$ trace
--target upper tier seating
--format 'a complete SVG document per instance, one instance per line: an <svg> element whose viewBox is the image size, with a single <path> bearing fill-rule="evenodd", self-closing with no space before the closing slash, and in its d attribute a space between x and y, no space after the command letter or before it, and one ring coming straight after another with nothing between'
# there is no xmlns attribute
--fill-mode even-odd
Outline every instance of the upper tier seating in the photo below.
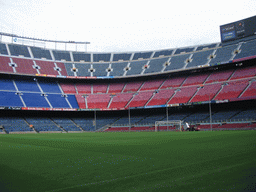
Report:
<svg viewBox="0 0 256 192"><path fill-rule="evenodd" d="M5 44L1 43L0 44L0 55L3 54L4 55L8 55L7 49Z"/></svg>
<svg viewBox="0 0 256 192"><path fill-rule="evenodd" d="M144 74L150 73L161 72L163 68L165 63L167 62L169 58L162 58L160 59L154 59L150 60L149 65L149 67L145 70Z"/></svg>
<svg viewBox="0 0 256 192"><path fill-rule="evenodd" d="M103 64L99 63L95 64L94 62L93 67L94 71L95 70L93 73L93 76L98 76L96 77L103 76L107 76L107 68L109 68L109 65L105 63Z"/></svg>
<svg viewBox="0 0 256 192"><path fill-rule="evenodd" d="M113 63L111 64L111 68L114 70L110 72L110 76L123 76L125 71L126 66L127 68L128 62L123 62L119 63Z"/></svg>
<svg viewBox="0 0 256 192"><path fill-rule="evenodd" d="M91 54L84 53L78 52L73 52L73 55L74 61L79 62L81 61L86 62L91 62Z"/></svg>
<svg viewBox="0 0 256 192"><path fill-rule="evenodd" d="M28 50L28 47L26 46L21 45L9 44L8 47L9 45L9 49L12 56L19 56L21 55L25 57L31 57Z"/></svg>
<svg viewBox="0 0 256 192"><path fill-rule="evenodd" d="M130 60L132 54L130 53L115 53L113 57L113 61L126 61Z"/></svg>
<svg viewBox="0 0 256 192"><path fill-rule="evenodd" d="M221 63L223 64L231 62L234 60L247 57L251 58L256 55L256 48L255 44L256 40L252 37L249 39L244 38L241 42L234 42L227 45L218 43L173 49L125 53L89 53L73 51L69 51L51 50L43 48L16 44L8 44L0 43L0 55L4 55L13 58L16 57L25 57L30 60L18 60L12 64L8 65L12 61L1 61L5 64L0 65L0 71L6 73L31 74L29 75L41 74L67 76L88 77L92 76L97 77L106 77L110 78L118 76L134 76L147 74L158 73L187 69L197 67L204 65L215 65ZM64 64L55 63L64 60ZM47 59L47 61L42 62L42 59ZM49 63L51 59L54 63Z"/></svg>
<svg viewBox="0 0 256 192"><path fill-rule="evenodd" d="M94 54L93 55L93 62L98 62L102 61L109 62L110 60L110 58L111 54L107 53L98 54L96 53Z"/></svg>
<svg viewBox="0 0 256 192"><path fill-rule="evenodd" d="M63 60L67 61L71 61L70 53L66 51L61 51L53 50L52 52L54 56L56 61L60 61Z"/></svg>
<svg viewBox="0 0 256 192"><path fill-rule="evenodd" d="M44 49L37 47L30 47L31 50L33 54L34 58L40 59L44 58L50 60L52 60L52 58L50 54L49 50Z"/></svg>
<svg viewBox="0 0 256 192"><path fill-rule="evenodd" d="M126 76L131 75L137 75L141 74L142 71L144 66L146 65L148 61L146 60L141 61L131 62L129 68L130 66L130 70L127 71Z"/></svg>
<svg viewBox="0 0 256 192"><path fill-rule="evenodd" d="M186 64L186 62L189 58L190 54L186 54L184 55L180 55L171 57L170 64L166 67L164 71L169 71L179 69L185 68L184 67Z"/></svg>
<svg viewBox="0 0 256 192"><path fill-rule="evenodd" d="M209 51L205 51L194 53L191 59L192 59L188 64L186 67L186 68L198 66L208 64L210 60L210 58L209 60L210 56L213 52L213 50L207 50Z"/></svg>
<svg viewBox="0 0 256 192"><path fill-rule="evenodd" d="M134 55L132 60L147 59L151 57L152 53L153 52L136 52Z"/></svg>
<svg viewBox="0 0 256 192"><path fill-rule="evenodd" d="M167 56L171 56L172 55L174 50L162 50L160 51L156 51L153 57L156 58L156 57Z"/></svg>
<svg viewBox="0 0 256 192"><path fill-rule="evenodd" d="M223 48L218 48L215 54L214 55L214 59L213 57L210 61L210 64L224 63L228 63L231 59L232 56L238 45L228 45L230 46L221 47Z"/></svg>
<svg viewBox="0 0 256 192"><path fill-rule="evenodd" d="M236 55L234 59L238 59L251 56L255 56L256 54L256 41L255 39L247 42L244 42L240 48L241 52Z"/></svg>

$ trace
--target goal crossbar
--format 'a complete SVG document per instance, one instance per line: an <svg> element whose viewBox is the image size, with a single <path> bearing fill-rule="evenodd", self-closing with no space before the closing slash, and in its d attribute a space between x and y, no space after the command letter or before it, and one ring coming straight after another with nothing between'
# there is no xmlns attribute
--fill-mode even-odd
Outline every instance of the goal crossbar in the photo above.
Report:
<svg viewBox="0 0 256 192"><path fill-rule="evenodd" d="M170 124L170 126L174 125L178 125L181 132L181 128L183 121L179 120L171 120L169 121L156 121L155 124L155 132L157 132L157 127L161 125L165 125L169 126Z"/></svg>

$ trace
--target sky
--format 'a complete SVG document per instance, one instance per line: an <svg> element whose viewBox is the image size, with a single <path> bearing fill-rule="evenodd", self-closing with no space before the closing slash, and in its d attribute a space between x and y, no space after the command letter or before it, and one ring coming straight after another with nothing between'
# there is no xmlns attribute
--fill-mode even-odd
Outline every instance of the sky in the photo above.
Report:
<svg viewBox="0 0 256 192"><path fill-rule="evenodd" d="M220 42L220 35L219 26L225 24L236 21L256 15L256 0L216 0L212 1L202 0L159 0L155 1L149 0L131 0L127 1L115 0L46 0L0 0L0 32L17 34L22 36L53 40L91 42L87 47L87 52L119 52L140 51L165 49Z"/></svg>

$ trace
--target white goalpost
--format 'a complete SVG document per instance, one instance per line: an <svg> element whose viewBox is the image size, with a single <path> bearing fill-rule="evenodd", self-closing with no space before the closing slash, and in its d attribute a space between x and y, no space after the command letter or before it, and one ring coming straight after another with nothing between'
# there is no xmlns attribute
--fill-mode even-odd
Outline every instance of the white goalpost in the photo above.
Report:
<svg viewBox="0 0 256 192"><path fill-rule="evenodd" d="M156 121L155 124L155 132L157 132L161 124L162 125L167 126L167 130L168 130L168 126L175 126L176 130L182 131L181 130L183 121L179 120L171 120L169 121Z"/></svg>

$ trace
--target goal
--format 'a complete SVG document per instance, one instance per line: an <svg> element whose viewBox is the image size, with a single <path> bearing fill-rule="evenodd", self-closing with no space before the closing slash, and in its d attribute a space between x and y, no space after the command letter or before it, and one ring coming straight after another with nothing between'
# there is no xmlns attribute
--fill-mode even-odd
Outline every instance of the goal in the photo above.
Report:
<svg viewBox="0 0 256 192"><path fill-rule="evenodd" d="M159 131L160 130L160 126L167 126L167 130L169 126L170 127L175 127L176 130L181 131L183 121L179 120L172 120L168 121L156 121L155 124L155 132Z"/></svg>

